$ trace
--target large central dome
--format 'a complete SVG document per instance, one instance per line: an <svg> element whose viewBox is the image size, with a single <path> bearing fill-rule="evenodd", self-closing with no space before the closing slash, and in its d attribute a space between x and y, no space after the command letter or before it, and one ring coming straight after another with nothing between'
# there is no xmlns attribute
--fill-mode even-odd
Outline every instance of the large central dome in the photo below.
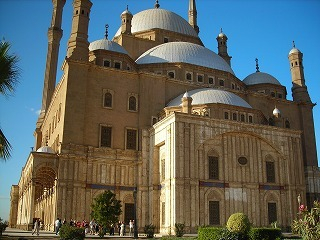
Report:
<svg viewBox="0 0 320 240"><path fill-rule="evenodd" d="M192 36L198 37L197 33L187 21L180 16L170 11L162 9L154 8L156 9L151 9L145 10L134 15L133 15L131 31L133 33L154 29L158 28ZM119 36L121 32L121 26L115 35L115 36Z"/></svg>
<svg viewBox="0 0 320 240"><path fill-rule="evenodd" d="M167 63L187 63L199 66L201 66L228 72L235 75L233 71L226 61L218 55L212 51L204 47L197 44L186 42L169 42L157 46L147 51L139 57L136 61L137 64Z"/></svg>

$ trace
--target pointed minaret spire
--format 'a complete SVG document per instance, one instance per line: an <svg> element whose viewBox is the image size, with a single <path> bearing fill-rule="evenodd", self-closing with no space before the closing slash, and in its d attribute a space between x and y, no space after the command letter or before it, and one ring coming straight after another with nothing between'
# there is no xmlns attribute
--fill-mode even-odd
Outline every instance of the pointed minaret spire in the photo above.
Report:
<svg viewBox="0 0 320 240"><path fill-rule="evenodd" d="M105 39L108 39L108 30L109 26L107 23L105 26Z"/></svg>
<svg viewBox="0 0 320 240"><path fill-rule="evenodd" d="M295 41L293 41L293 48L297 48L295 46Z"/></svg>
<svg viewBox="0 0 320 240"><path fill-rule="evenodd" d="M156 0L156 2L154 6L156 6L154 7L158 9L160 6L159 2L160 1Z"/></svg>
<svg viewBox="0 0 320 240"><path fill-rule="evenodd" d="M37 129L42 123L43 119L52 99L52 96L55 88L58 59L60 41L62 37L63 33L62 28L61 30L63 8L65 4L66 0L52 0L53 8L51 24L48 30L48 50L47 54L46 67L44 79L44 84L43 91L41 112L37 124Z"/></svg>
<svg viewBox="0 0 320 240"><path fill-rule="evenodd" d="M256 72L260 72L259 67L258 58L255 58L256 66Z"/></svg>
<svg viewBox="0 0 320 240"><path fill-rule="evenodd" d="M188 14L189 18L189 24L194 28L197 33L198 35L199 33L199 28L197 24L197 15L196 4L195 0L189 0L189 10Z"/></svg>

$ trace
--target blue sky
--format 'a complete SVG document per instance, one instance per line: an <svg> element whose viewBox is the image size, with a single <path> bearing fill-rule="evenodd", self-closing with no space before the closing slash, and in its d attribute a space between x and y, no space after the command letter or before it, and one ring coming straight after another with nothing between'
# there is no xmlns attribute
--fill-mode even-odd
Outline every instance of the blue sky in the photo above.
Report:
<svg viewBox="0 0 320 240"><path fill-rule="evenodd" d="M292 40L304 55L304 66L306 83L313 103L320 103L320 54L319 50L320 38L320 0L233 0L218 1L212 0L197 0L198 22L200 29L200 37L207 48L217 52L216 37L222 27L224 32L228 37L228 53L233 57L231 61L232 67L237 77L241 80L255 71L255 58L259 59L260 71L269 73L279 80L287 89L288 94L287 99L292 100L291 91L291 77L288 59L288 54L292 47ZM21 77L14 96L8 97L0 96L0 125L13 147L12 158L6 162L0 162L0 218L8 219L9 214L10 186L18 183L22 169L34 143L33 133L41 105L43 81L47 48L47 31L51 20L52 4L50 0L0 0L0 38L9 41L12 45L11 52L17 54L20 58ZM129 10L134 14L154 6L155 0L93 0L89 30L89 42L104 38L105 24L109 23L109 40L113 37L120 25L120 15L129 4ZM72 6L72 0L67 0L63 14L63 29L64 33L60 46L59 68L57 79L62 75L60 68L66 53L67 42L70 35ZM160 7L174 12L187 19L188 5L189 0L159 0ZM318 154L320 143L320 108L317 104L314 108L314 119L316 131Z"/></svg>

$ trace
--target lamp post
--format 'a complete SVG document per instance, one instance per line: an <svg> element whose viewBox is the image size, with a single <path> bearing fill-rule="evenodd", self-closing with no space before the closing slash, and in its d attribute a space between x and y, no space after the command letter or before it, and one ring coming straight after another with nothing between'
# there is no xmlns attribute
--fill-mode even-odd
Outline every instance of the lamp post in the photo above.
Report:
<svg viewBox="0 0 320 240"><path fill-rule="evenodd" d="M137 193L137 188L135 188L133 192L134 202L134 239L138 239L138 235L137 224L136 212L136 208L137 202L136 203Z"/></svg>

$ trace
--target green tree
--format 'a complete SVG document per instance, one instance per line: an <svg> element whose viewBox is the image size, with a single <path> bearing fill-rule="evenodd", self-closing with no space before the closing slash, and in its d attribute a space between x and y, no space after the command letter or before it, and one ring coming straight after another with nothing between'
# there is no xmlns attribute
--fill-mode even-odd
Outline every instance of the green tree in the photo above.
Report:
<svg viewBox="0 0 320 240"><path fill-rule="evenodd" d="M20 69L17 64L19 60L17 56L13 54L13 55L9 54L10 44L2 40L0 43L0 94L5 96L9 96L10 94L14 93L16 84L17 85L20 74ZM0 158L5 161L11 157L11 153L12 147L9 142L0 127Z"/></svg>
<svg viewBox="0 0 320 240"><path fill-rule="evenodd" d="M92 213L91 215L100 226L109 228L112 224L114 224L118 222L118 218L121 213L122 213L121 206L122 208L121 201L120 201L116 199L116 195L112 192L108 190L98 195L93 201L92 206L91 204Z"/></svg>

